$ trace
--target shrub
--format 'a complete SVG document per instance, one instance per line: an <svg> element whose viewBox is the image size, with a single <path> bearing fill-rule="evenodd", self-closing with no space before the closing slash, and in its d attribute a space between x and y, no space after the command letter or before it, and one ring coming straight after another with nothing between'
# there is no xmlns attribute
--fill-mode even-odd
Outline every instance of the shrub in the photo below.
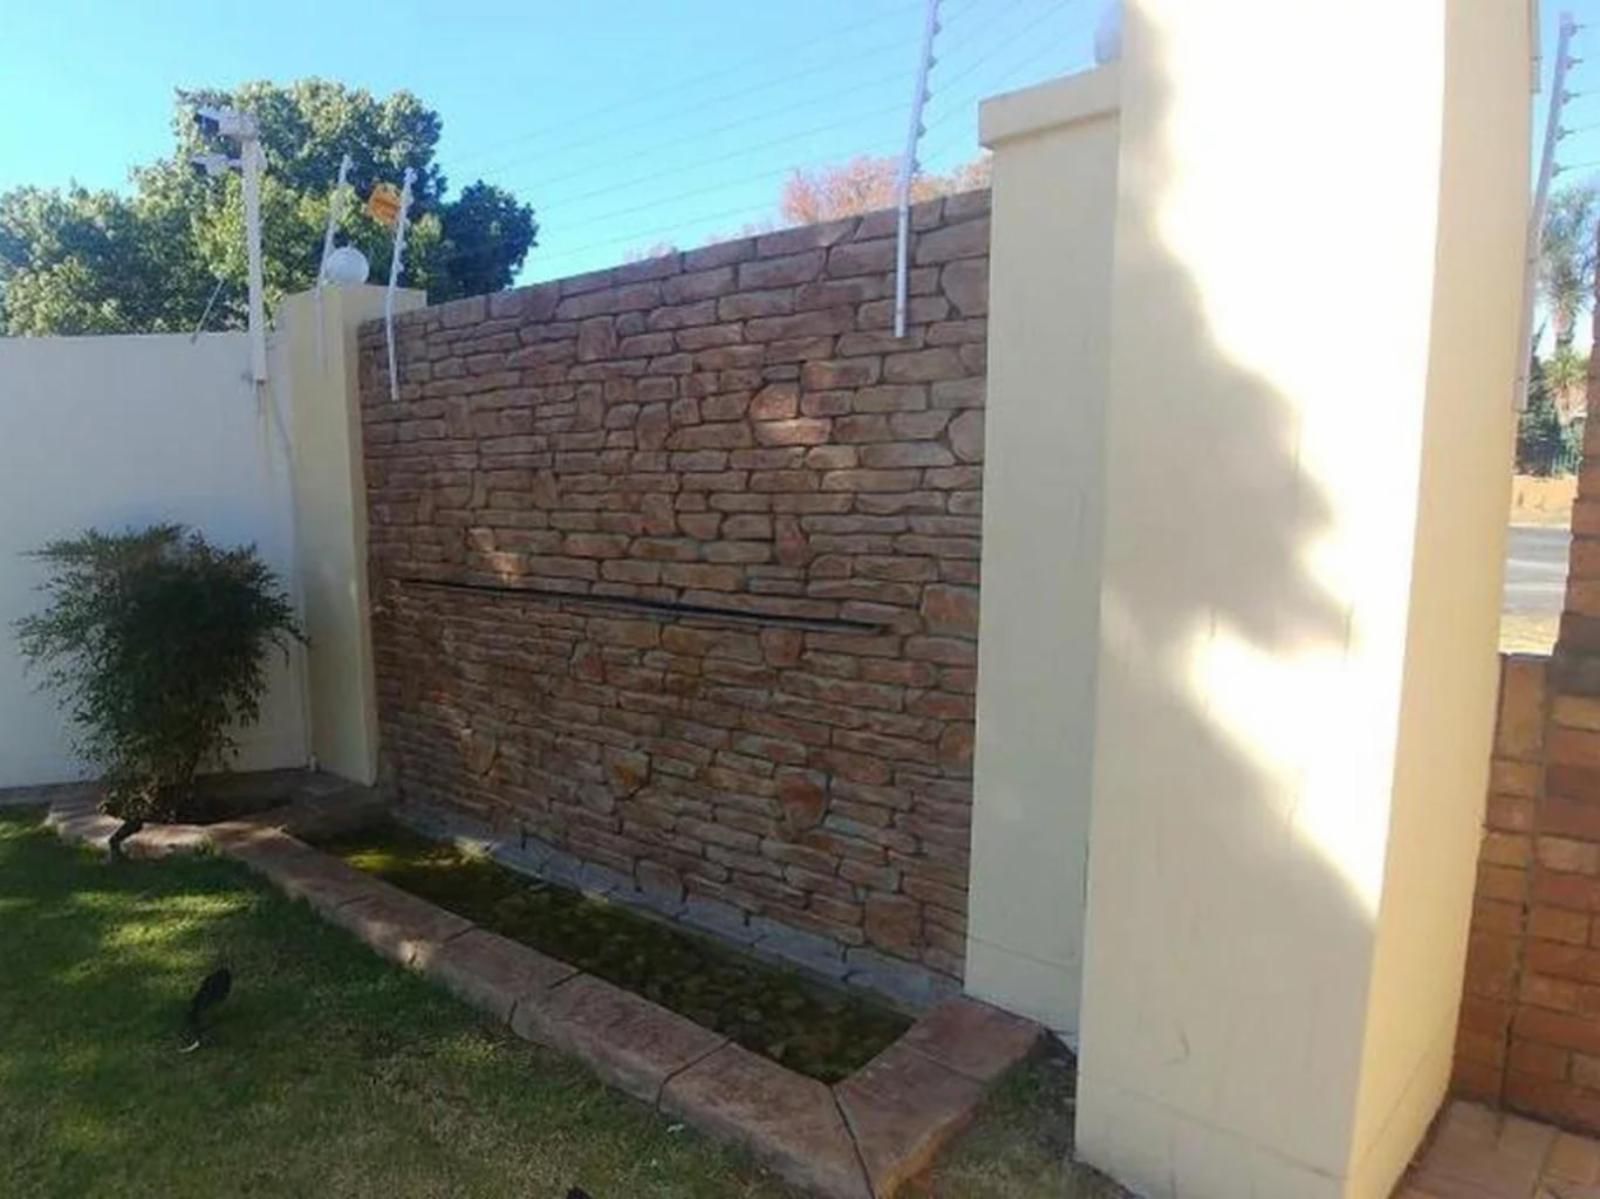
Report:
<svg viewBox="0 0 1600 1199"><path fill-rule="evenodd" d="M257 721L266 684L263 663L270 646L288 654L292 640L305 640L289 602L254 548L218 549L181 525L164 524L112 536L91 530L78 537L51 543L32 555L49 564L46 608L17 622L22 652L31 665L47 665L46 685L60 691L79 732L79 750L102 770L108 811L124 819L180 818L193 806L196 774L205 766L224 766L237 750L232 732Z"/></svg>

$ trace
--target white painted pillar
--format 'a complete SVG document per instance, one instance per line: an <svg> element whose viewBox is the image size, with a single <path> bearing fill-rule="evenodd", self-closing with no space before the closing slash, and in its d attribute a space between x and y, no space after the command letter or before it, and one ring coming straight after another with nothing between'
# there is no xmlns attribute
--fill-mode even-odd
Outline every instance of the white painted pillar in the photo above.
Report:
<svg viewBox="0 0 1600 1199"><path fill-rule="evenodd" d="M1516 352L1520 253L1528 187L1528 4L1441 0L1284 6L1279 0L1130 0L1125 43L1106 441L1104 555L1081 1039L1078 1149L1089 1160L1150 1196L1378 1199L1387 1195L1445 1092L1456 1017L1490 740Z"/></svg>
<svg viewBox="0 0 1600 1199"><path fill-rule="evenodd" d="M994 155L980 645L973 841L966 976L968 991L1071 1036L1077 1032L1093 737L1094 672L1098 645L1104 424L1116 179L1118 72L1108 67L989 100L982 107L981 136Z"/></svg>
<svg viewBox="0 0 1600 1199"><path fill-rule="evenodd" d="M375 286L325 287L320 308L314 290L287 297L277 309L275 387L287 389L292 444L297 558L308 636L308 681L312 752L323 770L368 785L376 779L377 719L368 604L367 516L358 386L357 330L363 322L383 316L385 289ZM424 306L424 294L404 289L396 294L396 313Z"/></svg>

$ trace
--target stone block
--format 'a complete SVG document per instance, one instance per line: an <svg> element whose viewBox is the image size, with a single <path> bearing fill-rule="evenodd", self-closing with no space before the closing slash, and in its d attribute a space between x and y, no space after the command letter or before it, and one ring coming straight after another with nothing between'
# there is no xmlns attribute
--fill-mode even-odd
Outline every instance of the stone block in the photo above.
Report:
<svg viewBox="0 0 1600 1199"><path fill-rule="evenodd" d="M517 1003L536 996L577 973L576 968L497 934L480 929L473 929L442 943L425 943L418 948L411 965L462 999L490 1013L500 1022L508 1022Z"/></svg>
<svg viewBox="0 0 1600 1199"><path fill-rule="evenodd" d="M549 990L525 997L511 1014L511 1027L521 1037L580 1057L611 1084L647 1102L655 1103L666 1080L725 1045L727 1039L640 997L590 975L577 975Z"/></svg>
<svg viewBox="0 0 1600 1199"><path fill-rule="evenodd" d="M670 1079L660 1094L661 1110L741 1145L787 1180L833 1199L871 1199L872 1194L854 1144L829 1088L729 1043L704 1060Z"/></svg>
<svg viewBox="0 0 1600 1199"><path fill-rule="evenodd" d="M760 930L751 926L744 911L737 906L712 898L692 894L687 897L680 918L682 923L739 943L748 944L756 940L761 934Z"/></svg>
<svg viewBox="0 0 1600 1199"><path fill-rule="evenodd" d="M1045 1031L1034 1022L964 996L946 1001L921 1018L900 1042L980 1084L991 1082L1034 1050Z"/></svg>
<svg viewBox="0 0 1600 1199"><path fill-rule="evenodd" d="M759 935L752 947L757 954L786 963L797 965L809 971L836 979L843 978L847 971L842 945L832 939L796 928L767 917L753 917L750 928Z"/></svg>
<svg viewBox="0 0 1600 1199"><path fill-rule="evenodd" d="M402 891L377 882L378 890L337 905L324 913L329 921L349 931L381 955L403 966L411 966L418 955L433 955L447 942L472 928L472 922Z"/></svg>
<svg viewBox="0 0 1600 1199"><path fill-rule="evenodd" d="M960 984L948 976L937 973L919 964L890 956L865 947L850 948L845 954L847 971L844 981L851 986L874 992L886 998L896 1007L914 1012L922 1012L960 994Z"/></svg>
<svg viewBox="0 0 1600 1199"><path fill-rule="evenodd" d="M162 824L147 827L128 839L122 848L127 857L139 859L158 859L177 854L193 854L201 852L213 844L208 831L204 826L181 824Z"/></svg>
<svg viewBox="0 0 1600 1199"><path fill-rule="evenodd" d="M985 1090L982 1084L927 1057L898 1041L833 1089L876 1196L891 1197L910 1178L928 1167L940 1149L969 1122Z"/></svg>

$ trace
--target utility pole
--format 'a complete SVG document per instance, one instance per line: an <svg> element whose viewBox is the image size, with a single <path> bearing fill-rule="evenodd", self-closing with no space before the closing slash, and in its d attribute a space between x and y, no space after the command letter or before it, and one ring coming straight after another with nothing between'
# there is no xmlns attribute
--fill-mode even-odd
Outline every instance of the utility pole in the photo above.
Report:
<svg viewBox="0 0 1600 1199"><path fill-rule="evenodd" d="M1551 182L1560 169L1555 161L1558 144L1564 134L1561 121L1565 104L1571 97L1566 88L1567 73L1575 61L1570 54L1571 39L1577 28L1569 11L1560 15L1556 56L1539 172L1534 194L1527 232L1522 321L1514 405L1517 411L1525 410L1528 400L1533 342L1534 312L1544 224Z"/></svg>
<svg viewBox="0 0 1600 1199"><path fill-rule="evenodd" d="M213 178L234 170L241 171L246 228L248 312L252 378L258 388L267 380L260 204L261 182L266 163L260 143L258 126L254 116L236 110L201 107L194 113L194 121L202 136L227 138L238 142L240 151L238 159L215 152L197 155L191 161L196 170Z"/></svg>

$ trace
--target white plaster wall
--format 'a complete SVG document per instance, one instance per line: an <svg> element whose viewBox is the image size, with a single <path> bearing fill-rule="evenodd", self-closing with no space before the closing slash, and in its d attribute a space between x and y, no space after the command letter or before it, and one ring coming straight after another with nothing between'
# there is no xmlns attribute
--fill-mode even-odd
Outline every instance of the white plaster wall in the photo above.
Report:
<svg viewBox="0 0 1600 1199"><path fill-rule="evenodd" d="M1481 801L1492 700L1492 615L1504 522L1506 434L1516 327L1510 266L1521 246L1513 191L1526 185L1527 71L1525 6L1448 0L1322 5L1297 13L1294 54L1257 53L1238 33L1283 25L1275 0L1130 0L1126 38L1107 439L1104 568L1077 1128L1079 1152L1146 1195L1192 1199L1382 1199L1420 1136L1442 1085L1470 895L1471 813Z"/></svg>
<svg viewBox="0 0 1600 1199"><path fill-rule="evenodd" d="M981 121L983 141L994 151L987 401L976 757L966 979L967 991L1070 1036L1077 1034L1094 734L1095 667L1098 648L1104 437L1117 156L1118 72L1106 67L985 101Z"/></svg>
<svg viewBox="0 0 1600 1199"><path fill-rule="evenodd" d="M1528 23L1496 6L1457 2L1446 11L1443 148L1432 329L1404 674L1383 896L1368 1004L1361 1092L1352 1152L1355 1194L1376 1194L1403 1164L1446 1092L1454 1047L1499 682L1498 631L1515 417L1510 400L1519 365L1517 340L1529 191L1520 165L1529 161Z"/></svg>
<svg viewBox="0 0 1600 1199"><path fill-rule="evenodd" d="M320 768L360 783L371 784L376 778L378 736L367 577L367 514L358 381L357 333L361 322L382 315L385 290L376 286L328 287L319 301L315 291L286 297L277 312L279 331L273 359L274 386L284 408L293 413L296 532L310 651L308 658L308 689L312 714L312 748ZM394 309L402 313L425 305L424 292L399 290Z"/></svg>
<svg viewBox="0 0 1600 1199"><path fill-rule="evenodd" d="M18 654L12 622L37 608L44 571L24 553L92 526L109 531L169 520L194 526L219 545L253 542L289 590L292 535L288 482L279 435L259 409L248 374L248 342L243 334L208 334L191 343L186 335L0 339L0 788L81 779L89 769L73 750L71 733L53 695L38 690ZM298 660L288 665L275 657L261 722L243 733L238 767L248 769L303 765L306 754Z"/></svg>

